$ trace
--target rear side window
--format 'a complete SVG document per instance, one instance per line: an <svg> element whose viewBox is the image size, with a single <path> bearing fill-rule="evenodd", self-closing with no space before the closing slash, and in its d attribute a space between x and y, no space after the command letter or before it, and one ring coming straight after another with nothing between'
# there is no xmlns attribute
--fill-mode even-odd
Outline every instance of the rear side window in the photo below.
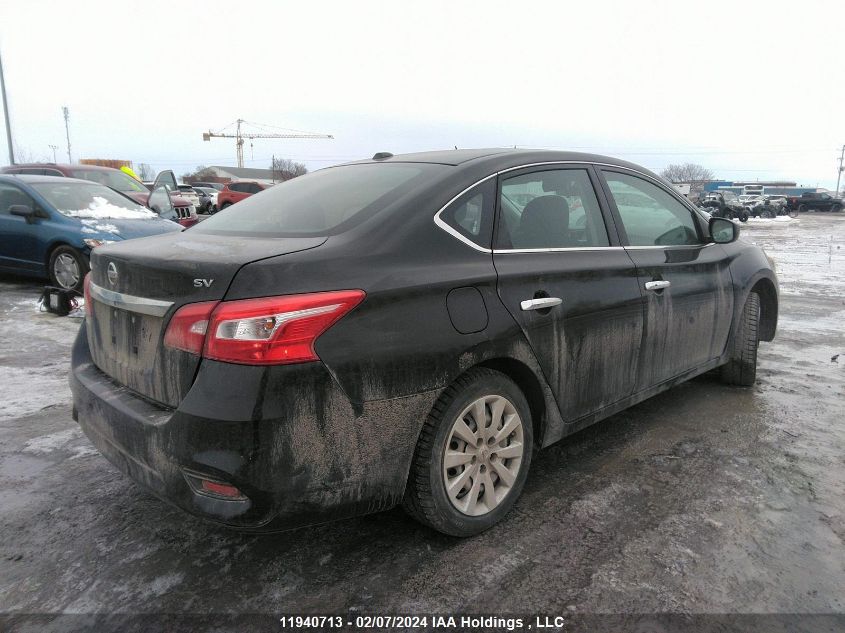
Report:
<svg viewBox="0 0 845 633"><path fill-rule="evenodd" d="M501 184L500 207L500 218L496 248L515 249L584 248L609 246L608 236L596 194L586 169L552 169L523 174L504 179Z"/></svg>
<svg viewBox="0 0 845 633"><path fill-rule="evenodd" d="M418 187L427 184L433 176L449 168L442 165L418 163L363 163L324 169L275 185L259 196L251 196L239 202L235 211L218 213L191 229L195 232L240 235L295 236L323 236L342 232L384 209Z"/></svg>
<svg viewBox="0 0 845 633"><path fill-rule="evenodd" d="M617 207L630 246L654 246L699 244L700 242L691 211L667 192L656 185L636 176L614 172L604 171L603 173Z"/></svg>
<svg viewBox="0 0 845 633"><path fill-rule="evenodd" d="M466 192L453 202L439 215L440 220L462 236L479 246L489 249L491 245L496 187L495 178L490 178Z"/></svg>

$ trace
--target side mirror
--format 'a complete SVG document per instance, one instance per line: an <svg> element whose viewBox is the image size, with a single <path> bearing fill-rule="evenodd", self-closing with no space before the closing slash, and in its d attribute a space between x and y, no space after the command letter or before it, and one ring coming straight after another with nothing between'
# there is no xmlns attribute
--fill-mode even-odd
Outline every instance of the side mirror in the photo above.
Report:
<svg viewBox="0 0 845 633"><path fill-rule="evenodd" d="M9 206L9 214L24 217L26 218L27 223L31 224L35 222L36 214L35 209L26 205L17 204Z"/></svg>
<svg viewBox="0 0 845 633"><path fill-rule="evenodd" d="M715 243L724 244L733 242L738 239L740 230L739 225L728 219L717 217L711 217L709 221L709 230L711 238Z"/></svg>

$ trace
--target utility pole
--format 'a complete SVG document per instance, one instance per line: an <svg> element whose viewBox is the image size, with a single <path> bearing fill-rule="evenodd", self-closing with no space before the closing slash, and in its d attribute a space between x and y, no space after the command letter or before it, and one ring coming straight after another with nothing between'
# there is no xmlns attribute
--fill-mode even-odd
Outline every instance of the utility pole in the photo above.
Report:
<svg viewBox="0 0 845 633"><path fill-rule="evenodd" d="M842 150L840 156L839 167L836 190L835 195L838 196L840 189L840 182L843 171L843 161L845 161L845 145L843 145Z"/></svg>
<svg viewBox="0 0 845 633"><path fill-rule="evenodd" d="M65 123L67 144L68 163L72 163L71 152L71 145L69 135L69 110L67 106L63 106L62 110Z"/></svg>
<svg viewBox="0 0 845 633"><path fill-rule="evenodd" d="M14 155L9 113L2 62L2 57L0 57L0 90L2 93L2 98L5 120L5 126L8 145L9 160L11 165L15 165L15 160Z"/></svg>
<svg viewBox="0 0 845 633"><path fill-rule="evenodd" d="M54 160L52 161L55 163L57 162L56 153L58 146L51 144L47 145L52 149L53 153Z"/></svg>

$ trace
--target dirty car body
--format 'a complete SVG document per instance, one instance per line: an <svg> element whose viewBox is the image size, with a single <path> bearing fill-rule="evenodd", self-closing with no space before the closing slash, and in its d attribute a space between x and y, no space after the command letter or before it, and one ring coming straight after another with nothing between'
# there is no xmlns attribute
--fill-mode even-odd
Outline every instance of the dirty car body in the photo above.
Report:
<svg viewBox="0 0 845 633"><path fill-rule="evenodd" d="M387 157L321 170L257 194L184 233L97 248L91 256L89 313L74 346L71 381L76 419L97 448L120 469L164 499L207 520L250 531L274 531L387 509L403 500L422 431L436 404L462 376L482 368L507 377L525 396L536 450L688 379L725 364L746 302L752 291L761 298L759 340L773 339L777 320L777 278L763 251L741 240L717 245L709 236L708 219L657 176L633 164L601 156L563 152L500 150L462 150ZM232 328L251 329L236 313L263 301L318 303L328 292L342 314L304 344L249 358L232 346ZM284 323L272 336L294 336Z"/></svg>

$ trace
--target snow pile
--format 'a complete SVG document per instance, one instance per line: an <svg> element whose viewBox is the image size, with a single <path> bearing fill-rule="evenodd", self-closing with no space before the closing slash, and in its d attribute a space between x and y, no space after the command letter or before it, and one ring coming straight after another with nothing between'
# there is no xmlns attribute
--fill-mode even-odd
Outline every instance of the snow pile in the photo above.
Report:
<svg viewBox="0 0 845 633"><path fill-rule="evenodd" d="M793 223L799 223L798 219L787 216L777 216L774 218L767 218L757 217L749 218L747 224L750 225L761 225L772 226L777 225L784 226Z"/></svg>
<svg viewBox="0 0 845 633"><path fill-rule="evenodd" d="M130 209L112 204L104 198L99 196L94 196L87 209L71 210L62 210L63 214L71 217L86 218L90 218L99 220L106 219L152 219L158 216L152 211L147 209Z"/></svg>
<svg viewBox="0 0 845 633"><path fill-rule="evenodd" d="M119 231L118 227L112 224L103 224L96 220L84 219L80 221L84 225L81 232L94 234L104 232L117 234Z"/></svg>

